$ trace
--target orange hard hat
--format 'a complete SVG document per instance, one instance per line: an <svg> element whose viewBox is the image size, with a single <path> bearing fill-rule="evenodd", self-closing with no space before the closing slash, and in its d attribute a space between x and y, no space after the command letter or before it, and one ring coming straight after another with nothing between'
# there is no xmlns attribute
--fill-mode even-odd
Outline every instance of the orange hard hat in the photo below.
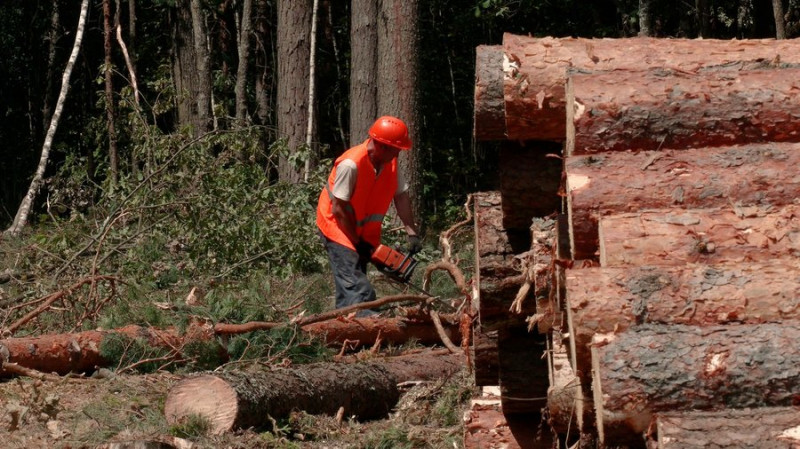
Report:
<svg viewBox="0 0 800 449"><path fill-rule="evenodd" d="M371 127L369 131L369 136L373 139L384 144L398 148L402 150L407 150L411 148L412 142L409 136L407 125L401 119L391 116L384 116L377 119Z"/></svg>

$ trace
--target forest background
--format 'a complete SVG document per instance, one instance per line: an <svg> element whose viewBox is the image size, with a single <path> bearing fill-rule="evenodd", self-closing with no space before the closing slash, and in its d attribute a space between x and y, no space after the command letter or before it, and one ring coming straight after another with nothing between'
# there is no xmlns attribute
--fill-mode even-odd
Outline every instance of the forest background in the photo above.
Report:
<svg viewBox="0 0 800 449"><path fill-rule="evenodd" d="M0 328L6 338L137 324L157 327L188 326L190 322L288 321L302 310L309 315L332 307L332 282L314 224L316 200L334 158L366 137L367 128L378 115L398 115L409 123L414 146L401 160L412 187L413 203L427 236L422 261L438 257L436 235L462 218L469 193L497 188L499 142L476 142L472 136L476 45L501 45L503 33L564 37L790 38L800 36L800 0L366 0L149 0L6 0L0 6L0 176L0 278ZM307 362L331 357L330 348L285 329L239 335L225 342L230 360ZM179 356L129 342L109 341L101 350L117 371L146 372L168 369L198 370L220 363L201 349ZM470 264L470 238L461 234L458 260ZM437 295L458 294L445 282L431 287ZM390 229L386 243L400 243L402 236ZM115 433L107 428L97 441Z"/></svg>

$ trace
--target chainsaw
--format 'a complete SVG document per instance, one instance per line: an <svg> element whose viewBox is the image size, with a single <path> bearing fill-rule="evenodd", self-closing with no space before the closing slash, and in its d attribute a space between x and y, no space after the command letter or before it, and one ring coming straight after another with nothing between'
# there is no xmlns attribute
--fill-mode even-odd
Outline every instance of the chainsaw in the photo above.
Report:
<svg viewBox="0 0 800 449"><path fill-rule="evenodd" d="M380 243L375 249L371 256L371 262L376 266L379 271L390 279L407 286L430 297L435 296L411 283L410 280L418 263L410 254L407 255Z"/></svg>

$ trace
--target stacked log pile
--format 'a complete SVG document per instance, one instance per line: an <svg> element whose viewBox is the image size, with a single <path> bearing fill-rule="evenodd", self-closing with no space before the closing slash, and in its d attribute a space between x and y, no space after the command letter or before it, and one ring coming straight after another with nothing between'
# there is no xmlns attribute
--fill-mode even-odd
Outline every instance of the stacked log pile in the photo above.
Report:
<svg viewBox="0 0 800 449"><path fill-rule="evenodd" d="M800 379L794 342L800 329L800 205L800 95L800 40L760 40L556 39L505 35L503 46L481 48L477 62L475 135L478 140L542 140L563 142L562 191L567 224L553 236L554 256L549 275L542 275L553 292L547 304L535 301L534 317L552 308L566 313L565 325L550 328L550 341L566 337L569 365L580 387L572 394L581 435L596 438L601 447L701 447L713 440L716 447L740 447L754 435L734 429L737 423L764 422L763 439L774 447L794 447L797 414L792 411ZM706 413L729 434L709 439L698 413ZM557 249L566 237L569 242L569 256ZM554 414L563 413L563 403L550 402ZM549 351L552 380L553 351ZM502 84L502 103L496 96Z"/></svg>

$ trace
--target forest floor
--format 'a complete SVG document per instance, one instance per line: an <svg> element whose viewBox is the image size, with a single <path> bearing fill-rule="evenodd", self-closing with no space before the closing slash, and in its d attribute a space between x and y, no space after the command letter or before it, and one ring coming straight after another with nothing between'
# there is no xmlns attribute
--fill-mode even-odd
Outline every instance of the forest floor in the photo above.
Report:
<svg viewBox="0 0 800 449"><path fill-rule="evenodd" d="M346 418L340 421L328 416L312 416L300 413L278 423L272 431L242 430L218 436L206 435L202 425L171 426L164 420L163 407L169 388L182 377L169 373L134 375L117 375L107 372L108 377L35 379L27 378L6 379L0 382L0 445L4 448L133 448L133 445L108 445L109 442L153 442L147 448L359 448L459 448L463 446L463 415L475 390L471 374L461 373L441 382L421 383L405 392L393 413L386 419L362 423Z"/></svg>

